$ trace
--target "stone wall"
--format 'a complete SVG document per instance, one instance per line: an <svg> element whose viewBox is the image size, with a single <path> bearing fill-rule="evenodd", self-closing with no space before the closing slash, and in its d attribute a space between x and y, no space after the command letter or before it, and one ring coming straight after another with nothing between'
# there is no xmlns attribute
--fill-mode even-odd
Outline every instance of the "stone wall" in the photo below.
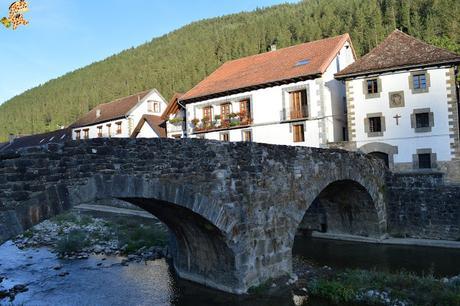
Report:
<svg viewBox="0 0 460 306"><path fill-rule="evenodd" d="M410 174L392 174L387 178L388 198L387 210L389 234L395 237L405 237L431 239L460 240L460 185L453 185L445 184L442 173L414 173Z"/></svg>
<svg viewBox="0 0 460 306"><path fill-rule="evenodd" d="M339 190L351 190L350 186L358 186L371 199L367 202L365 218L379 236L386 233L385 184L386 171L382 162L363 154L345 151L251 143L233 143L192 139L94 139L87 141L76 141L39 148L29 148L22 151L0 155L0 243L44 220L78 205L114 198L131 203L151 213L168 226L176 239L177 251L172 254L175 268L179 276L228 292L243 293L269 279L284 276L292 271L292 249L297 228L310 205L328 186L338 183ZM344 210L333 213L338 216L353 216L353 222L344 225L354 225L363 214L342 203ZM350 197L336 197L336 192L327 194L327 200L341 201ZM333 222L338 227L345 224Z"/></svg>

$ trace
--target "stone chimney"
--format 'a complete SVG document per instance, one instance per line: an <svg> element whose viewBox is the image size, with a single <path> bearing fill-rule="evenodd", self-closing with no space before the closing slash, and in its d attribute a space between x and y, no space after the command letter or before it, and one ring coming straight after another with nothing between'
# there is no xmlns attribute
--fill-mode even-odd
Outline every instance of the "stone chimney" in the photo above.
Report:
<svg viewBox="0 0 460 306"><path fill-rule="evenodd" d="M270 51L276 51L277 49L277 45L276 44L272 44L270 47Z"/></svg>

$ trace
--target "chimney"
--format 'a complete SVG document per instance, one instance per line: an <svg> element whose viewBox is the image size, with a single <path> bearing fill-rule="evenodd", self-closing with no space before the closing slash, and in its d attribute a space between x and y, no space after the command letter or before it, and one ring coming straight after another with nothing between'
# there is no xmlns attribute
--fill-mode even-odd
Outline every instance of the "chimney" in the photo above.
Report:
<svg viewBox="0 0 460 306"><path fill-rule="evenodd" d="M13 142L15 138L17 138L14 134L10 133L8 139L9 139L9 143L12 143Z"/></svg>
<svg viewBox="0 0 460 306"><path fill-rule="evenodd" d="M102 110L98 109L96 111L96 118L99 118L101 115L101 111Z"/></svg>
<svg viewBox="0 0 460 306"><path fill-rule="evenodd" d="M277 49L277 45L276 44L272 44L270 47L270 51L276 51Z"/></svg>

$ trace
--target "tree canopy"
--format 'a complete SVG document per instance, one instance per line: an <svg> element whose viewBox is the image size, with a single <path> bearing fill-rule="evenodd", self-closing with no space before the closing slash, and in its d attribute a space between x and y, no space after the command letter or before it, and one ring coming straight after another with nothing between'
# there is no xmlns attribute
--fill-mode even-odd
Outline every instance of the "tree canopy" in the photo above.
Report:
<svg viewBox="0 0 460 306"><path fill-rule="evenodd" d="M267 51L273 43L283 47L350 32L357 54L362 55L368 52L396 28L430 43L460 53L460 0L305 0L299 3L279 5L246 13L235 14L196 22L135 48L131 48L108 58L72 72L23 93L0 105L0 141L6 139L9 134L28 134L54 130L59 125L69 125L96 105L151 88L156 88L166 97L171 97L174 92L184 92L188 90L226 61Z"/></svg>

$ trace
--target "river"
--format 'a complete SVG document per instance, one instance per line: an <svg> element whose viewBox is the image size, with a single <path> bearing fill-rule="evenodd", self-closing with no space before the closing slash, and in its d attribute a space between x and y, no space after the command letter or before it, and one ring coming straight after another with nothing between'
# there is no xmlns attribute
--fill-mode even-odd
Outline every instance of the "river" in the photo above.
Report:
<svg viewBox="0 0 460 306"><path fill-rule="evenodd" d="M120 264L123 258L114 256L108 257L93 255L87 260L61 261L46 248L19 250L11 241L0 246L0 274L7 277L2 284L5 288L18 284L27 284L29 290L16 296L13 305L139 305L212 306L226 305L261 306L293 306L292 298L289 291L281 292L275 296L242 298L217 292L176 278L165 260L150 261L145 263L130 263L128 267ZM295 255L320 265L327 265L333 268L361 268L394 271L404 269L420 274L431 272L438 276L460 275L460 249L454 249L376 245L309 238L298 238L294 250ZM327 302L311 299L309 306L331 306ZM60 264L64 266L59 270L52 269ZM4 300L2 305L11 305L8 301Z"/></svg>

